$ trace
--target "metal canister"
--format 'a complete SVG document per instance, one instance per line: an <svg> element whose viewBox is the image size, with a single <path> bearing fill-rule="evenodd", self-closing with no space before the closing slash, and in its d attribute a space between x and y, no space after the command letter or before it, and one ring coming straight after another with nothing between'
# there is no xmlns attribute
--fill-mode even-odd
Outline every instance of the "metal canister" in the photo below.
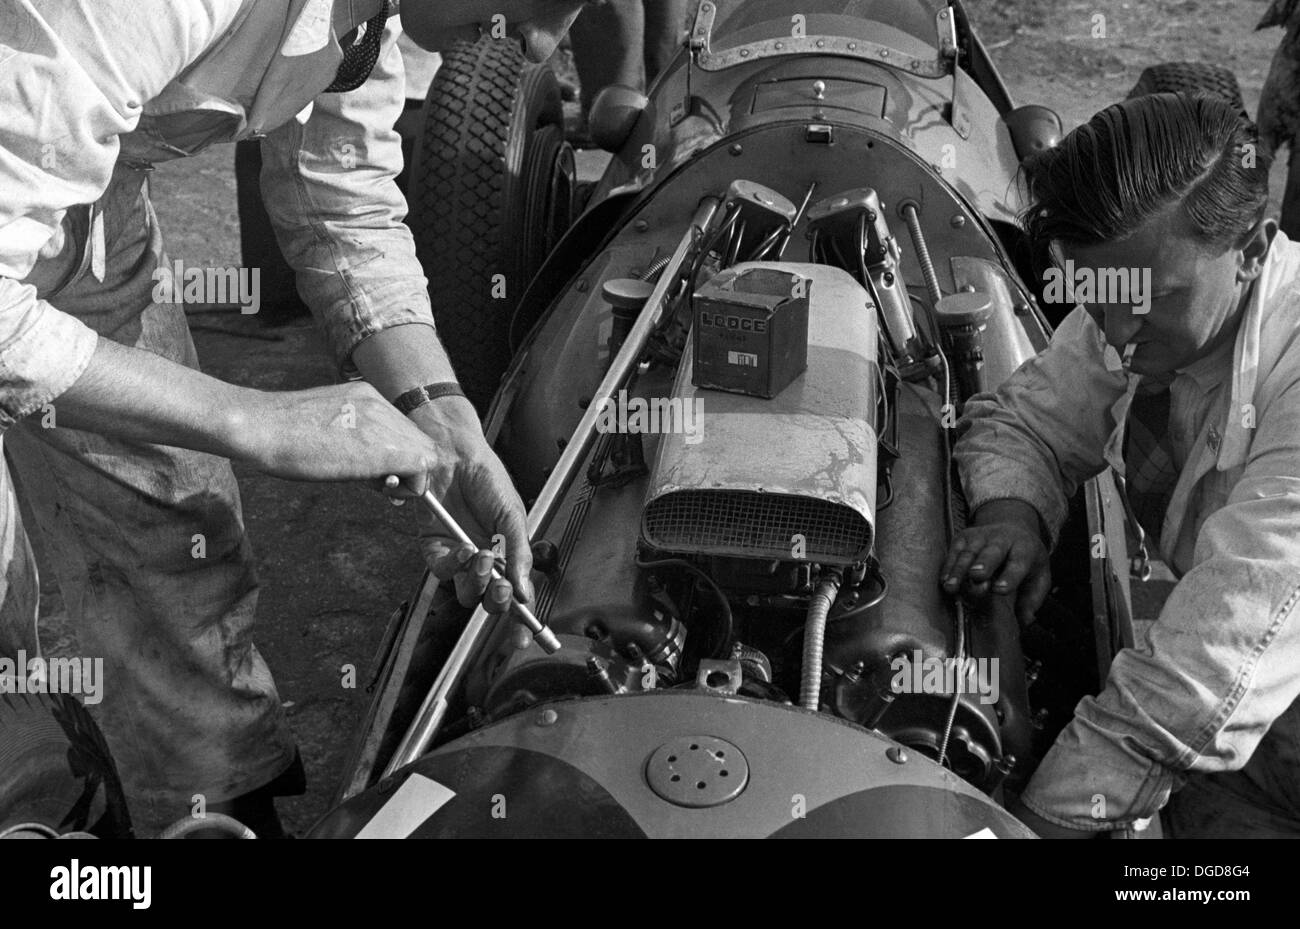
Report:
<svg viewBox="0 0 1300 929"><path fill-rule="evenodd" d="M972 395L986 389L984 373L984 335L992 314L992 304L989 296L982 292L963 291L941 297L934 307L940 329L944 349L957 384L959 398L963 402Z"/></svg>

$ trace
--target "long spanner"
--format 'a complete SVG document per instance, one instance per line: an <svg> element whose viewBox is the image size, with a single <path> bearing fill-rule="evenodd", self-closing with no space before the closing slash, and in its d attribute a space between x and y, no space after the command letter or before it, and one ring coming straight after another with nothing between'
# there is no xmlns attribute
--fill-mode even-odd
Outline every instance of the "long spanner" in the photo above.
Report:
<svg viewBox="0 0 1300 929"><path fill-rule="evenodd" d="M538 645L549 654L553 654L562 648L560 642L549 628L539 621L529 607L518 599L518 591L513 591L515 598L514 606L522 617L523 624L529 629ZM436 497L431 490L426 490L421 497L432 511L438 520L460 541L478 550L479 547L450 514ZM494 580L504 580L503 575L495 565L491 573Z"/></svg>

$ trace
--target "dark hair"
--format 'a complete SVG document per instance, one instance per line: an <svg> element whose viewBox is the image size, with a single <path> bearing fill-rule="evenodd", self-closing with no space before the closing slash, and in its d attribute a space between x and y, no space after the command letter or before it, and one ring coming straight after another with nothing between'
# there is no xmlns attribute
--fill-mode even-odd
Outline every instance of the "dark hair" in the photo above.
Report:
<svg viewBox="0 0 1300 929"><path fill-rule="evenodd" d="M1260 150L1255 126L1240 110L1221 97L1200 94L1162 93L1136 97L1108 107L1068 134L1057 147L1034 155L1024 166L1031 205L1021 218L1035 252L1042 259L1051 243L1090 245L1125 240L1170 203L1180 202L1199 240L1218 251L1237 241L1259 221L1267 204L1270 159Z"/></svg>

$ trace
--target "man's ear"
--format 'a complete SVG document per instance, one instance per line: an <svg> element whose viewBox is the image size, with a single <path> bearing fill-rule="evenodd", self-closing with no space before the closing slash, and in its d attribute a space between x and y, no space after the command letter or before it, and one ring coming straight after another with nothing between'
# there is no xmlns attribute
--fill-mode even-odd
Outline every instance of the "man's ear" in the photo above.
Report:
<svg viewBox="0 0 1300 929"><path fill-rule="evenodd" d="M1240 260L1236 278L1238 282L1247 282L1253 280L1259 276L1269 248L1278 229L1278 222L1271 218L1263 218L1240 240L1237 247L1240 252Z"/></svg>

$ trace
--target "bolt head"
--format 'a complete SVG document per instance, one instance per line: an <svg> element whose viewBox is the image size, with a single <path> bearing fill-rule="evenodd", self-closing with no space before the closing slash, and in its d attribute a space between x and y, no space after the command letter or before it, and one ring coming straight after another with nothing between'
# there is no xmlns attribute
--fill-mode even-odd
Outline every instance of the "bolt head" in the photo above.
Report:
<svg viewBox="0 0 1300 929"><path fill-rule="evenodd" d="M548 708L541 711L538 715L536 721L538 726L550 726L555 724L558 720L558 713L553 709Z"/></svg>
<svg viewBox="0 0 1300 929"><path fill-rule="evenodd" d="M966 219L963 215L957 214L959 215L954 215L950 221L950 225L954 228L959 229L964 227L966 223Z"/></svg>
<svg viewBox="0 0 1300 929"><path fill-rule="evenodd" d="M901 765L907 763L908 759L907 752L900 746L896 746L888 748L886 754L891 762Z"/></svg>

